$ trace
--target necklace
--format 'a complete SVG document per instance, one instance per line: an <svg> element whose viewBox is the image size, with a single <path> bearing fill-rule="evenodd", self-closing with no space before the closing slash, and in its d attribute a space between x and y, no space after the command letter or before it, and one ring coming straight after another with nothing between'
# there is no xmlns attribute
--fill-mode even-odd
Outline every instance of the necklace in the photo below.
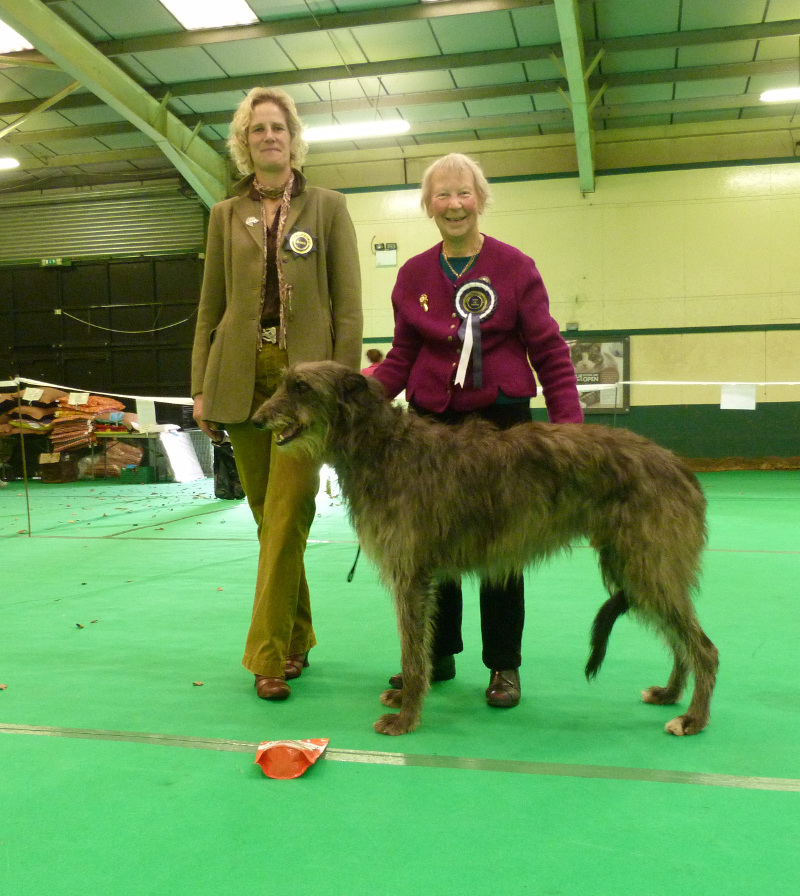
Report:
<svg viewBox="0 0 800 896"><path fill-rule="evenodd" d="M457 272L450 263L449 258L442 247L442 256L445 262L445 263L456 279L468 270L473 264L483 245L483 240L481 239L478 247L474 253L469 259L466 265L462 268L461 272Z"/></svg>

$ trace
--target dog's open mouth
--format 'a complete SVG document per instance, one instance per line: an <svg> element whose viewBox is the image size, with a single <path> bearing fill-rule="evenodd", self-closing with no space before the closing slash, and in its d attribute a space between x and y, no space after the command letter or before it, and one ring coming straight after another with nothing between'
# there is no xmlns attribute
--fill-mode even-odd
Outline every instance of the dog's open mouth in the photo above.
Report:
<svg viewBox="0 0 800 896"><path fill-rule="evenodd" d="M289 443L299 436L303 430L302 425L298 424L287 426L280 431L275 433L275 441L278 446L283 446Z"/></svg>

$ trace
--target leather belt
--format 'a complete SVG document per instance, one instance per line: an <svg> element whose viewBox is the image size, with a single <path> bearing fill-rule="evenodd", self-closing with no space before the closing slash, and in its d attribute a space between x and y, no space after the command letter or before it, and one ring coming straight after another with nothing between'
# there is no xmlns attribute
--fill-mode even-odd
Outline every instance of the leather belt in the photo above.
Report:
<svg viewBox="0 0 800 896"><path fill-rule="evenodd" d="M277 344L278 340L278 327L274 326L272 327L262 328L261 333L261 340L262 344L266 343L273 344Z"/></svg>

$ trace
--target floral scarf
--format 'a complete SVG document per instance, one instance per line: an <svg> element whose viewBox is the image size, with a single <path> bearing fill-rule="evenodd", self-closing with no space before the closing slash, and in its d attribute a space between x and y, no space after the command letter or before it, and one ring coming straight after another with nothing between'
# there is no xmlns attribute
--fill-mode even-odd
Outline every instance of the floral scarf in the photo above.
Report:
<svg viewBox="0 0 800 896"><path fill-rule="evenodd" d="M286 349L286 325L292 302L292 286L285 281L282 269L281 259L279 251L286 220L288 215L295 177L293 171L284 186L280 205L276 238L276 262L278 277L280 308L279 347ZM268 191L259 185L254 178L251 185L261 198L261 214L263 241L262 298L265 293L267 275L268 253L268 229L266 205L266 199L271 198Z"/></svg>

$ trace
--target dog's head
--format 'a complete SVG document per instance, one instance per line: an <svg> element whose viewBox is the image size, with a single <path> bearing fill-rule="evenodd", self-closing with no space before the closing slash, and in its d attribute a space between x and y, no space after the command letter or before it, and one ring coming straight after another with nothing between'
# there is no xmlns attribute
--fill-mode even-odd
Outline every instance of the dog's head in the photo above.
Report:
<svg viewBox="0 0 800 896"><path fill-rule="evenodd" d="M293 449L305 451L313 457L321 459L335 436L347 428L356 410L382 394L382 388L379 384L339 363L331 361L298 363L287 369L277 390L253 415L252 422L257 428L273 430L278 447L293 445Z"/></svg>

